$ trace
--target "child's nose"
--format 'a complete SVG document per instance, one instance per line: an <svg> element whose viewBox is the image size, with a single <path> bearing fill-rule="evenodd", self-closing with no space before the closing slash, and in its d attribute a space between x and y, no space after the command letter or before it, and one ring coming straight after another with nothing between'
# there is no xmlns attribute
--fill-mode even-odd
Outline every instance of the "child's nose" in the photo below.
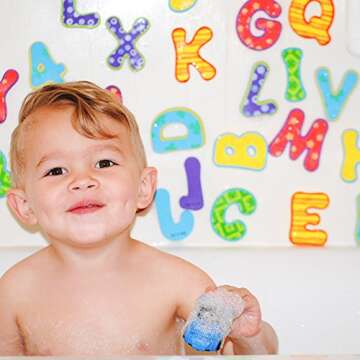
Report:
<svg viewBox="0 0 360 360"><path fill-rule="evenodd" d="M69 189L72 191L83 190L92 189L96 189L99 185L98 181L95 179L91 177L83 176L85 177L78 178L73 181L69 184Z"/></svg>

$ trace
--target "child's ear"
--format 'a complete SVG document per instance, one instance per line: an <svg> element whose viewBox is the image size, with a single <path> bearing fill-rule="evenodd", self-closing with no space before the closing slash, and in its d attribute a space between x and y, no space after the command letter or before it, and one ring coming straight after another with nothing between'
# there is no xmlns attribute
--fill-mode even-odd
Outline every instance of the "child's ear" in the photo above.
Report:
<svg viewBox="0 0 360 360"><path fill-rule="evenodd" d="M153 167L146 167L142 172L137 203L138 210L144 209L151 204L156 189L157 179L157 170Z"/></svg>
<svg viewBox="0 0 360 360"><path fill-rule="evenodd" d="M38 222L30 206L25 193L22 189L10 189L7 195L7 203L18 219L25 224L30 225L34 225Z"/></svg>

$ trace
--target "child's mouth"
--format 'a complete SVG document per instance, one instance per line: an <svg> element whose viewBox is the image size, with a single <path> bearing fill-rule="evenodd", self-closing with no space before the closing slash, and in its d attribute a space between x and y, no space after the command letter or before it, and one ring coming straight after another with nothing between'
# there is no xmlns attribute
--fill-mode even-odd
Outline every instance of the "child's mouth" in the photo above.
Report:
<svg viewBox="0 0 360 360"><path fill-rule="evenodd" d="M66 211L73 213L74 214L83 214L92 213L97 211L101 209L104 205L104 204L98 202L90 201L82 201L75 204L70 208Z"/></svg>

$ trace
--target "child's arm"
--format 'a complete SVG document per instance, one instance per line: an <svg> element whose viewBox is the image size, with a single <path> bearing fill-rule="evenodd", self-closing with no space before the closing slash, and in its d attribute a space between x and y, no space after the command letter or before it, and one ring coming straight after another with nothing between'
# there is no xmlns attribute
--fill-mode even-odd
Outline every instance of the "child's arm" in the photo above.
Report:
<svg viewBox="0 0 360 360"><path fill-rule="evenodd" d="M209 289L215 288L215 284L211 278L203 271L194 265L181 259L181 260L176 261L176 266L173 267L174 272L172 278L177 280L175 282L177 290L176 298L177 300L177 307L176 316L185 321L188 319L193 309L198 298ZM183 349L186 355L216 355L216 353L200 352L193 349L182 340Z"/></svg>
<svg viewBox="0 0 360 360"><path fill-rule="evenodd" d="M259 303L255 296L250 293L247 289L228 286L223 286L226 290L231 291L241 296L245 303L245 308L242 314L233 322L232 329L226 340L225 345L222 350L221 353L225 355L256 354L276 354L278 350L278 340L275 332L271 325L261 320L261 312Z"/></svg>
<svg viewBox="0 0 360 360"><path fill-rule="evenodd" d="M14 309L14 305L12 300L11 289L11 285L4 276L3 278L0 278L0 356L11 355L25 355L24 348L21 336L16 321L16 317Z"/></svg>

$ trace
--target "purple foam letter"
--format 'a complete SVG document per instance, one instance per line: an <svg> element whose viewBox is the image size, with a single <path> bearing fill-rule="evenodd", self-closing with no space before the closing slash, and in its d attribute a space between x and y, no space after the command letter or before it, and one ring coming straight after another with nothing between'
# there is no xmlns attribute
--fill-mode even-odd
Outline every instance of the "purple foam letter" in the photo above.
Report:
<svg viewBox="0 0 360 360"><path fill-rule="evenodd" d="M200 163L198 159L194 157L188 157L185 162L185 169L187 178L188 190L188 194L181 197L179 202L181 207L185 209L197 210L201 209L204 205L200 175Z"/></svg>

